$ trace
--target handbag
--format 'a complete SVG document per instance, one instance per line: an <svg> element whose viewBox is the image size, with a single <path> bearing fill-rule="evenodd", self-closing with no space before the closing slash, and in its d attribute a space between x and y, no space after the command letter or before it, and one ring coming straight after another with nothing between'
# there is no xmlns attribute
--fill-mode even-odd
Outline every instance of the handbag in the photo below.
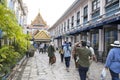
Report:
<svg viewBox="0 0 120 80"><path fill-rule="evenodd" d="M107 72L105 68L104 67L101 73L100 79L103 80L105 80Z"/></svg>

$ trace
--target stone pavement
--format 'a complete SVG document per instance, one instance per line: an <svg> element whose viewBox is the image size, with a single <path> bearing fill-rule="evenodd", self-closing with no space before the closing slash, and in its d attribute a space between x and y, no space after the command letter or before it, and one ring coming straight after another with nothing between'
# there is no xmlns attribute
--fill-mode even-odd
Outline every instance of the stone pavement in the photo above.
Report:
<svg viewBox="0 0 120 80"><path fill-rule="evenodd" d="M65 67L65 63L63 62L62 64L60 61L60 56L58 52L56 52L56 58L57 60L55 64L51 65L49 65L49 61L48 61L49 59L47 55L47 53L42 54L41 52L40 55L38 51L36 51L34 57L31 57L27 59L26 63L24 63L24 64L18 71L12 80L80 80L78 72L74 65L74 62L72 58L71 59L70 68L70 72L67 72ZM103 65L105 65L99 62L97 63L93 62L90 68L90 76L89 74L90 79L88 80L100 80L100 75L103 68ZM106 80L110 80L110 76L109 72L107 72L107 76Z"/></svg>

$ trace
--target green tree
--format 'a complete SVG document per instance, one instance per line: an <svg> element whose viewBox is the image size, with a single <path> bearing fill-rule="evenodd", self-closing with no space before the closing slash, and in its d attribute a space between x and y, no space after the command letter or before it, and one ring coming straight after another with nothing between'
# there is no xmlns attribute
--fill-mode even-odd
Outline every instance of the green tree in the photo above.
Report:
<svg viewBox="0 0 120 80"><path fill-rule="evenodd" d="M0 6L0 30L5 33L5 34L1 37L6 38L12 41L12 44L10 45L5 45L1 47L0 52L0 74L3 73L8 73L10 71L12 66L14 66L17 62L18 61L21 59L27 50L27 46L31 45L30 44L29 41L28 41L30 37L29 36L29 35L24 34L21 26L19 26L19 25L16 18L14 13L4 5L3 4L5 4L4 2L2 5L1 3Z"/></svg>

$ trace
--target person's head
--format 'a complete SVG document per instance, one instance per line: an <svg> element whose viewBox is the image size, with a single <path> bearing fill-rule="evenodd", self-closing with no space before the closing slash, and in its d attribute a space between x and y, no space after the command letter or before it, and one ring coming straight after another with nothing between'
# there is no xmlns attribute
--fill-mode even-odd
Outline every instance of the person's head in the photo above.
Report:
<svg viewBox="0 0 120 80"><path fill-rule="evenodd" d="M65 45L67 42L68 41L64 41Z"/></svg>
<svg viewBox="0 0 120 80"><path fill-rule="evenodd" d="M87 41L87 46L90 47L91 45L90 41Z"/></svg>
<svg viewBox="0 0 120 80"><path fill-rule="evenodd" d="M114 41L114 44L109 44L113 47L120 47L120 42L118 41Z"/></svg>
<svg viewBox="0 0 120 80"><path fill-rule="evenodd" d="M54 46L54 43L52 42L50 42L50 45Z"/></svg>
<svg viewBox="0 0 120 80"><path fill-rule="evenodd" d="M68 43L66 43L66 46L69 51L69 48L70 44Z"/></svg>
<svg viewBox="0 0 120 80"><path fill-rule="evenodd" d="M82 47L86 47L86 41L81 41L81 43Z"/></svg>
<svg viewBox="0 0 120 80"><path fill-rule="evenodd" d="M68 42L70 46L72 46L71 42Z"/></svg>

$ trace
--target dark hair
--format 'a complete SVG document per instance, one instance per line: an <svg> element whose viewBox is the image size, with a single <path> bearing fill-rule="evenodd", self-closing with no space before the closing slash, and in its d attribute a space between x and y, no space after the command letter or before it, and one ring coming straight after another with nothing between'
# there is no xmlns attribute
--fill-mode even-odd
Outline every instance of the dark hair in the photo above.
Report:
<svg viewBox="0 0 120 80"><path fill-rule="evenodd" d="M86 41L81 41L82 46L85 47L86 45Z"/></svg>
<svg viewBox="0 0 120 80"><path fill-rule="evenodd" d="M68 42L70 47L71 45L72 47L72 43L70 42Z"/></svg>
<svg viewBox="0 0 120 80"><path fill-rule="evenodd" d="M66 47L68 51L69 49L69 45L70 47L69 43L66 43Z"/></svg>
<svg viewBox="0 0 120 80"><path fill-rule="evenodd" d="M67 43L65 40L64 43Z"/></svg>

